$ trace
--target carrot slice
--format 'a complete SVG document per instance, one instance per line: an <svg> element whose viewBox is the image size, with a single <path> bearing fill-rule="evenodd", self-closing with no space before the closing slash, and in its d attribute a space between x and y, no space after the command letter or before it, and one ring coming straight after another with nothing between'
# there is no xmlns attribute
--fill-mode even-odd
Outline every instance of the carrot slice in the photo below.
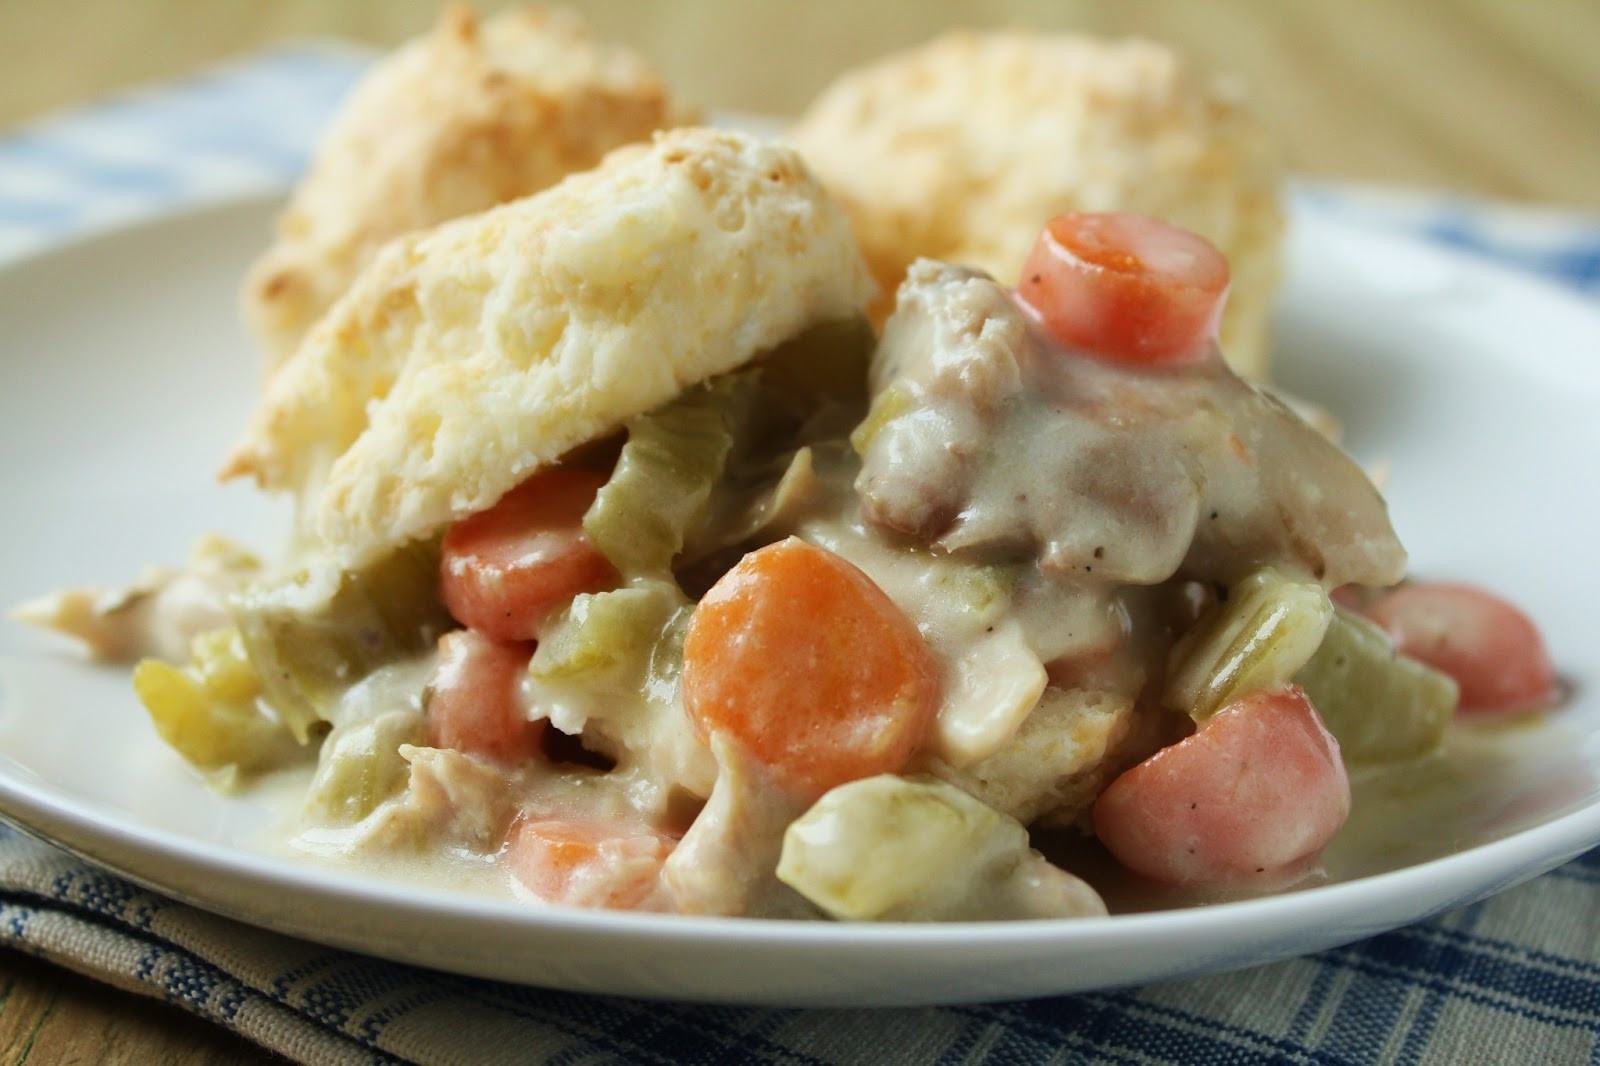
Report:
<svg viewBox="0 0 1600 1066"><path fill-rule="evenodd" d="M458 621L495 639L505 641L534 639L549 616L567 605L577 594L607 587L618 578L612 565L584 535L581 520L606 478L584 470L552 469L530 477L486 510L455 523L443 537L439 590L446 606Z"/></svg>
<svg viewBox="0 0 1600 1066"><path fill-rule="evenodd" d="M576 820L523 817L516 820L507 836L506 857L512 874L531 895L550 903L609 909L643 909L657 890L662 865L676 841L643 827L616 826Z"/></svg>
<svg viewBox="0 0 1600 1066"><path fill-rule="evenodd" d="M425 710L428 744L433 747L448 748L506 764L514 764L537 753L546 721L529 721L517 697L518 684L525 674L532 650L530 646L499 643L471 630L457 630L443 636L439 643L439 660L426 688Z"/></svg>
<svg viewBox="0 0 1600 1066"><path fill-rule="evenodd" d="M1337 745L1301 688L1291 687L1244 697L1219 710L1191 736L1160 751L1118 777L1097 799L1091 815L1097 836L1124 866L1162 882L1193 885L1224 885L1288 870L1318 854L1344 823L1350 808L1350 788Z"/></svg>
<svg viewBox="0 0 1600 1066"><path fill-rule="evenodd" d="M1183 229L1155 219L1127 213L1069 213L1053 217L1044 228L1023 269L1016 296L1061 343L1113 361L1146 366L1175 365L1202 358L1212 349L1230 278L1226 258L1206 240Z"/></svg>
<svg viewBox="0 0 1600 1066"><path fill-rule="evenodd" d="M1489 591L1463 583L1417 582L1405 584L1370 605L1365 613L1387 631L1399 650L1455 678L1460 690L1460 713L1471 716L1525 711L1551 705L1559 698L1560 689L1549 653L1537 625L1516 606Z"/></svg>
<svg viewBox="0 0 1600 1066"><path fill-rule="evenodd" d="M690 717L705 737L719 732L733 738L782 785L800 795L814 797L843 782L903 768L928 731L938 703L938 666L914 624L868 576L840 556L792 537L746 555L706 594L689 620L681 688Z"/></svg>

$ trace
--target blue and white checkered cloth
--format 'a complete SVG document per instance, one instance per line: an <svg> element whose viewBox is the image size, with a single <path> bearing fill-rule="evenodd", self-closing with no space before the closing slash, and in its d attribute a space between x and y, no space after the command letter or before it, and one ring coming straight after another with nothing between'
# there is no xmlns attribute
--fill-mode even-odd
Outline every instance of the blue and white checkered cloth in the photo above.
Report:
<svg viewBox="0 0 1600 1066"><path fill-rule="evenodd" d="M164 898L0 826L0 941L129 990L167 999L296 1060L313 1063L777 1063L813 1066L841 1063L1482 1063L1583 1063L1600 1066L1600 849L1512 890L1421 924L1313 956L1230 974L1110 992L981 1006L863 1011L757 1009L650 1003L539 990L429 972L277 936ZM139 93L0 136L0 261L109 224L184 205L282 186L305 165L311 138L365 62L352 50L314 46L282 50L170 86ZM1297 209L1415 234L1519 265L1600 297L1600 220L1554 211L1497 207L1314 184L1297 190Z"/></svg>

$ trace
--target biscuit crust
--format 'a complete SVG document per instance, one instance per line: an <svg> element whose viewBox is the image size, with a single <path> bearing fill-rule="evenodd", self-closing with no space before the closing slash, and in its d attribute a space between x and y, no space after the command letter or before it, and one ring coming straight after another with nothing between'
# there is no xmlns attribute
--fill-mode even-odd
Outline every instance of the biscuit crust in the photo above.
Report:
<svg viewBox="0 0 1600 1066"><path fill-rule="evenodd" d="M657 135L652 145L621 148L596 169L573 175L546 192L392 242L318 324L273 380L224 476L251 475L264 487L300 494L303 530L350 564L488 506L532 472L709 376L730 370L817 322L861 314L874 290L843 213L792 148L731 132L687 127Z"/></svg>

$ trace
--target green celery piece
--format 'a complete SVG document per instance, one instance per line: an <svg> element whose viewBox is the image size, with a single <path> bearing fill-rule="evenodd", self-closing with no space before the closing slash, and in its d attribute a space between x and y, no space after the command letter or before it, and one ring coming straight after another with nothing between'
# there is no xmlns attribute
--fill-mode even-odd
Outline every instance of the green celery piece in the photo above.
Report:
<svg viewBox="0 0 1600 1066"><path fill-rule="evenodd" d="M908 386L896 380L873 397L867 414L852 431L849 438L853 450L860 456L865 456L873 441L886 426L910 409L912 398Z"/></svg>
<svg viewBox="0 0 1600 1066"><path fill-rule="evenodd" d="M274 768L292 759L300 750L283 724L260 707L261 681L250 663L237 629L226 628L201 634L192 641L190 663L181 669L159 659L142 660L132 674L135 691L163 740L198 769L219 776L213 780L222 785L235 773L251 773Z"/></svg>
<svg viewBox="0 0 1600 1066"><path fill-rule="evenodd" d="M543 636L529 665L529 673L541 680L560 680L625 668L653 668L658 646L680 629L692 605L675 584L667 581L651 581L630 587L589 594L580 594Z"/></svg>
<svg viewBox="0 0 1600 1066"><path fill-rule="evenodd" d="M1031 847L1025 827L948 783L929 778L907 778L885 774L849 782L828 791L786 829L776 876L835 919L850 921L958 920L997 916L1008 883L1022 872Z"/></svg>
<svg viewBox="0 0 1600 1066"><path fill-rule="evenodd" d="M317 769L306 795L307 813L326 825L350 825L369 815L381 802L400 792L408 782L410 766L398 749L405 744L421 746L427 743L423 714L412 710L395 710L334 729L322 744Z"/></svg>
<svg viewBox="0 0 1600 1066"><path fill-rule="evenodd" d="M1390 762L1417 757L1434 749L1440 742L1458 704L1458 687L1450 677L1398 652L1383 630L1371 621L1341 607L1335 613L1319 649L1295 677L1339 743L1343 755L1348 763Z"/></svg>
<svg viewBox="0 0 1600 1066"><path fill-rule="evenodd" d="M379 667L431 646L453 624L438 595L439 543L435 540L404 545L359 572L303 571L291 577L252 585L234 598L230 608L250 658L262 680L264 698L303 744L347 688Z"/></svg>
<svg viewBox="0 0 1600 1066"><path fill-rule="evenodd" d="M754 365L760 370L763 388L767 395L801 413L802 418L821 404L830 403L856 413L865 408L869 366L876 339L869 322L863 315L813 326L761 357Z"/></svg>
<svg viewBox="0 0 1600 1066"><path fill-rule="evenodd" d="M734 421L741 396L754 385L746 376L731 375L693 389L667 405L629 422L627 440L612 474L582 520L587 537L625 577L666 575L693 524L698 520L724 468L734 440Z"/></svg>
<svg viewBox="0 0 1600 1066"><path fill-rule="evenodd" d="M815 325L737 370L698 385L671 402L630 422L617 466L582 521L588 538L626 578L665 576L708 512L715 491L730 478L754 478L808 434L831 420L853 420L865 403L866 375L875 336L864 317Z"/></svg>
<svg viewBox="0 0 1600 1066"><path fill-rule="evenodd" d="M1171 651L1164 704L1188 713L1199 723L1230 702L1254 692L1282 687L1312 658L1326 631L1334 609L1325 591L1317 583L1290 581L1268 566L1230 586L1226 599L1210 606Z"/></svg>

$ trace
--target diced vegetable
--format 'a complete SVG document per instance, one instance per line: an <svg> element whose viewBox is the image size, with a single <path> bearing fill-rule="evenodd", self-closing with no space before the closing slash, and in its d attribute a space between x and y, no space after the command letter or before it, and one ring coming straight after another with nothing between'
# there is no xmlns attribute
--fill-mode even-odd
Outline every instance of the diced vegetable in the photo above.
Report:
<svg viewBox="0 0 1600 1066"><path fill-rule="evenodd" d="M523 817L511 825L505 852L512 874L529 894L550 903L611 909L642 909L649 906L659 887L661 865L672 851L674 840L647 829L560 819Z"/></svg>
<svg viewBox="0 0 1600 1066"><path fill-rule="evenodd" d="M908 388L903 382L895 381L872 397L867 415L850 433L850 442L853 449L859 456L865 456L872 443L882 429L912 407L912 397Z"/></svg>
<svg viewBox="0 0 1600 1066"><path fill-rule="evenodd" d="M455 523L444 536L438 588L451 615L463 624L499 641L534 640L547 619L580 593L596 590L616 582L613 566L585 533L582 522L605 478L587 470L553 468L533 475L484 511Z"/></svg>
<svg viewBox="0 0 1600 1066"><path fill-rule="evenodd" d="M866 400L868 369L876 339L868 319L857 317L815 325L763 356L758 363L764 393L799 414L802 419L810 417L827 405L858 415Z"/></svg>
<svg viewBox="0 0 1600 1066"><path fill-rule="evenodd" d="M711 496L704 521L699 522L683 550L678 563L692 568L695 563L711 557L713 567L718 551L732 546L770 542L792 531L829 492L816 465L830 457L819 458L810 446L799 448L784 459L781 476L751 479L723 479ZM684 578L692 584L695 574L691 568Z"/></svg>
<svg viewBox="0 0 1600 1066"><path fill-rule="evenodd" d="M590 540L626 576L666 574L722 473L734 440L733 419L737 392L751 388L753 383L738 376L722 378L718 384L698 386L664 407L633 420L615 469L583 517L583 528Z"/></svg>
<svg viewBox="0 0 1600 1066"><path fill-rule="evenodd" d="M1013 617L1003 617L984 627L987 631L967 644L948 666L942 703L933 730L932 751L957 765L966 765L991 755L1005 745L1036 707L1048 684L1048 674L1020 623Z"/></svg>
<svg viewBox="0 0 1600 1066"><path fill-rule="evenodd" d="M527 646L497 642L472 630L457 630L440 639L438 664L426 690L424 705L427 723L427 741L430 746L455 750L505 764L514 764L536 754L545 722L528 720L516 695L532 651Z"/></svg>
<svg viewBox="0 0 1600 1066"><path fill-rule="evenodd" d="M1457 687L1449 677L1408 656L1401 655L1378 625L1342 608L1337 609L1317 652L1295 677L1337 740L1347 764L1399 760L1424 755L1440 742L1457 704Z"/></svg>
<svg viewBox="0 0 1600 1066"><path fill-rule="evenodd" d="M938 701L938 668L918 630L898 607L858 568L832 553L791 537L745 556L702 599L690 620L685 644L682 689L686 710L705 736L723 732L737 740L786 787L813 797L844 781L901 769L925 737Z"/></svg>
<svg viewBox="0 0 1600 1066"><path fill-rule="evenodd" d="M1124 866L1159 881L1194 886L1223 885L1288 871L1318 854L1348 818L1351 788L1335 741L1300 688L1290 688L1247 696L1217 711L1195 734L1154 754L1113 781L1094 804L1093 823L1100 840Z"/></svg>
<svg viewBox="0 0 1600 1066"><path fill-rule="evenodd" d="M748 513L766 493L767 472L788 459L806 439L845 431L865 408L866 378L874 337L864 317L816 325L759 357L746 367L696 386L666 405L633 420L614 472L583 520L589 538L626 577L664 577L684 549L699 557L736 541L740 530L763 516Z"/></svg>
<svg viewBox="0 0 1600 1066"><path fill-rule="evenodd" d="M333 730L322 744L316 772L306 794L306 813L318 824L337 826L353 824L370 814L381 802L398 793L405 785L411 769L399 750L402 744L419 745L426 743L423 717L414 710L395 710Z"/></svg>
<svg viewBox="0 0 1600 1066"><path fill-rule="evenodd" d="M1458 583L1420 582L1405 584L1371 605L1365 613L1388 632L1399 650L1451 676L1460 688L1460 709L1463 714L1488 714L1524 711L1550 705L1558 696L1559 688L1552 663L1537 627L1525 613L1505 600L1481 588Z"/></svg>
<svg viewBox="0 0 1600 1066"><path fill-rule="evenodd" d="M979 616L992 616L1008 607L1024 570L1017 564L973 563L945 556L929 556L929 579L945 593L962 603L968 610Z"/></svg>
<svg viewBox="0 0 1600 1066"><path fill-rule="evenodd" d="M1316 583L1291 581L1267 567L1230 586L1226 598L1208 608L1172 650L1163 703L1174 709L1187 712L1200 723L1221 707L1251 693L1281 688L1309 661L1323 639L1334 610L1324 590Z"/></svg>
<svg viewBox="0 0 1600 1066"><path fill-rule="evenodd" d="M542 680L566 679L650 662L667 629L690 608L689 602L675 584L658 580L631 587L576 596L567 611L548 627L529 664L529 673Z"/></svg>
<svg viewBox="0 0 1600 1066"><path fill-rule="evenodd" d="M400 548L358 573L322 568L302 572L286 580L266 582L245 589L230 606L249 658L262 682L264 699L302 742L349 686L379 667L429 647L451 623L437 598L438 550L434 543L416 542Z"/></svg>
<svg viewBox="0 0 1600 1066"><path fill-rule="evenodd" d="M1065 214L1049 220L1023 267L1017 296L1061 343L1104 358L1136 364L1169 365L1202 358L1214 349L1217 329L1230 280L1226 258L1204 238L1161 221L1132 214Z"/></svg>
<svg viewBox="0 0 1600 1066"><path fill-rule="evenodd" d="M132 677L136 693L150 714L158 734L193 766L204 771L236 770L245 774L275 767L289 761L300 749L283 725L259 705L262 689L260 679L246 656L243 644L236 629L226 628L203 634L192 641L190 665L180 669L160 660L148 659L139 662Z"/></svg>
<svg viewBox="0 0 1600 1066"><path fill-rule="evenodd" d="M842 785L825 794L786 830L777 876L833 917L848 920L947 920L1104 915L1106 909L1096 893L1079 879L1055 867L1031 849L1025 827L952 786L932 779L913 780L882 774Z"/></svg>

